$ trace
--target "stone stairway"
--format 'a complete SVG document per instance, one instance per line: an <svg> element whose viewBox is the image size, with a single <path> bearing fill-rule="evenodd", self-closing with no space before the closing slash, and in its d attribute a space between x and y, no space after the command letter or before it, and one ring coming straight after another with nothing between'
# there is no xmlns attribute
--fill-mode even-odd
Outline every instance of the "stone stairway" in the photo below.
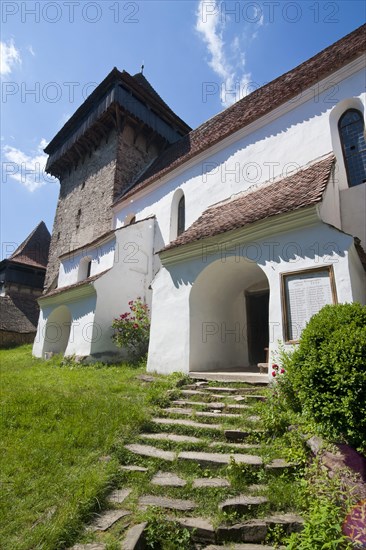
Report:
<svg viewBox="0 0 366 550"><path fill-rule="evenodd" d="M290 470L295 467L279 457L266 463L260 455L263 430L259 416L253 413L253 405L259 400L265 400L261 386L248 387L243 384L227 382L219 385L209 381L198 381L179 388L179 399L176 391L172 392L169 405L159 410L149 426L149 430L139 434L136 441L124 445L125 463L120 466L126 481L124 489L115 491L110 495L109 502L115 508L101 514L96 522L88 528L94 531L109 530L115 523L130 515L131 524L135 522L132 518L151 508L164 510L168 518L191 533L192 548L211 550L222 548L235 548L245 550L269 550L274 548L267 544L268 536L275 528L287 533L300 530L304 521L295 514L272 509L266 483L255 483L232 486L229 473L232 468L244 471L258 481ZM125 550L138 550L144 548L146 521L131 526L127 529L120 547ZM131 498L131 488L137 476L143 476L144 493ZM205 495L215 503L216 510L206 510L204 505ZM86 545L75 545L74 550L85 549L93 547ZM105 548L102 542L96 549Z"/></svg>

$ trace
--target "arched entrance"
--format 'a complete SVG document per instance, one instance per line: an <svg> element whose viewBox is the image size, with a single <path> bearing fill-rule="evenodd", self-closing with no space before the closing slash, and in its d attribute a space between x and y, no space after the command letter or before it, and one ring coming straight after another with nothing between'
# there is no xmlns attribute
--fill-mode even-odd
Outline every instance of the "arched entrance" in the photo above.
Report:
<svg viewBox="0 0 366 550"><path fill-rule="evenodd" d="M228 257L215 261L203 270L193 284L190 294L190 371L206 371L238 369L249 371L258 372L257 363L265 362L269 339L268 333L269 303L269 286L267 277L261 268L255 263L240 257Z"/></svg>
<svg viewBox="0 0 366 550"><path fill-rule="evenodd" d="M62 305L58 307L50 314L45 327L44 342L42 356L44 357L44 353L51 352L57 354L64 354L68 344L70 333L72 319L71 314L67 306Z"/></svg>

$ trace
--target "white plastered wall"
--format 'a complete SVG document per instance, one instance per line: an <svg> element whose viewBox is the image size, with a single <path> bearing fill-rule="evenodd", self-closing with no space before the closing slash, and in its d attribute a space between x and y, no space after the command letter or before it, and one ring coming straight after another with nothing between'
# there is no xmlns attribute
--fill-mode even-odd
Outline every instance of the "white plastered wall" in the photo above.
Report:
<svg viewBox="0 0 366 550"><path fill-rule="evenodd" d="M102 354L104 359L108 360L108 356L121 353L112 340L113 331L111 327L114 318L129 310L128 302L139 297L151 307L151 292L149 288L153 275L153 254L155 231L155 219L150 219L127 226L116 233L116 247L113 268L93 283L97 294L97 301L95 317L95 332L96 336L91 347L91 355L98 357Z"/></svg>
<svg viewBox="0 0 366 550"><path fill-rule="evenodd" d="M189 370L225 369L232 365L232 356L237 360L236 352L228 352L222 342L220 330L215 336L216 342L211 337L210 344L206 349L198 342L200 327L195 327L195 323L202 324L206 313L216 312L216 318L212 321L218 325L222 322L231 326L240 320L237 310L225 306L225 294L217 293L215 298L214 279L208 281L212 287L207 295L208 301L203 300L201 319L195 315L192 321L192 305L189 298L193 295L192 288L204 274L205 269L216 262L222 262L222 280L225 272L222 253L215 252L209 256L193 258L162 268L153 282L153 310L148 363L148 370L163 373L176 371L189 372ZM269 235L268 239L262 239L249 242L243 238L242 245L232 252L234 259L230 262L243 262L248 278L243 277L243 291L253 275L258 272L249 266L248 260L240 255L249 250L257 250L257 257L252 259L266 276L270 290L269 315L270 361L276 361L279 347L283 342L283 330L281 288L281 274L317 267L333 266L338 303L351 302L357 299L366 302L361 288L365 286L365 275L354 249L353 238L327 225L319 222L311 226L280 234ZM230 247L224 247L228 275L226 296L228 305L234 303L231 296L232 282L236 277L232 268L233 264L227 261L230 256ZM210 308L209 301L216 299L224 307ZM195 328L196 341L192 337L191 322ZM242 343L243 358L245 358L245 338ZM217 288L224 289L220 283ZM205 302L208 309L204 310ZM205 321L211 322L211 317Z"/></svg>

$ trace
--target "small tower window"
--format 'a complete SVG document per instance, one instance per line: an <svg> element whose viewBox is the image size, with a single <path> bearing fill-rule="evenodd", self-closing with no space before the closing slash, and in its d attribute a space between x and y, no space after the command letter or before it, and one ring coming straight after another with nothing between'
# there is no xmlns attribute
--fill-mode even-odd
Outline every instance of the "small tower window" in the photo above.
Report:
<svg viewBox="0 0 366 550"><path fill-rule="evenodd" d="M181 235L184 231L185 229L185 199L184 194L180 199L178 205L177 227L177 236Z"/></svg>
<svg viewBox="0 0 366 550"><path fill-rule="evenodd" d="M91 263L92 263L90 259L88 259L86 269L86 278L89 278L91 273Z"/></svg>
<svg viewBox="0 0 366 550"><path fill-rule="evenodd" d="M364 132L364 123L362 113L355 109L349 109L340 117L338 124L339 132L347 175L349 187L353 187L366 182L366 144Z"/></svg>
<svg viewBox="0 0 366 550"><path fill-rule="evenodd" d="M90 277L91 273L91 269L92 261L90 257L85 257L80 260L78 271L78 279L77 277L78 282L82 281Z"/></svg>

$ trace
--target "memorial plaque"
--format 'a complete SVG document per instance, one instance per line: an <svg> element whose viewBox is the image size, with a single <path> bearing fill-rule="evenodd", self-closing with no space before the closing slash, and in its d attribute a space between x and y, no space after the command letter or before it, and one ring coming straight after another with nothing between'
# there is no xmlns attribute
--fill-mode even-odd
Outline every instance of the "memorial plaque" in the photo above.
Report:
<svg viewBox="0 0 366 550"><path fill-rule="evenodd" d="M337 302L332 266L317 268L282 275L282 301L285 339L288 342L295 342L299 341L302 331L312 316L318 312L323 307L328 304L333 304Z"/></svg>

